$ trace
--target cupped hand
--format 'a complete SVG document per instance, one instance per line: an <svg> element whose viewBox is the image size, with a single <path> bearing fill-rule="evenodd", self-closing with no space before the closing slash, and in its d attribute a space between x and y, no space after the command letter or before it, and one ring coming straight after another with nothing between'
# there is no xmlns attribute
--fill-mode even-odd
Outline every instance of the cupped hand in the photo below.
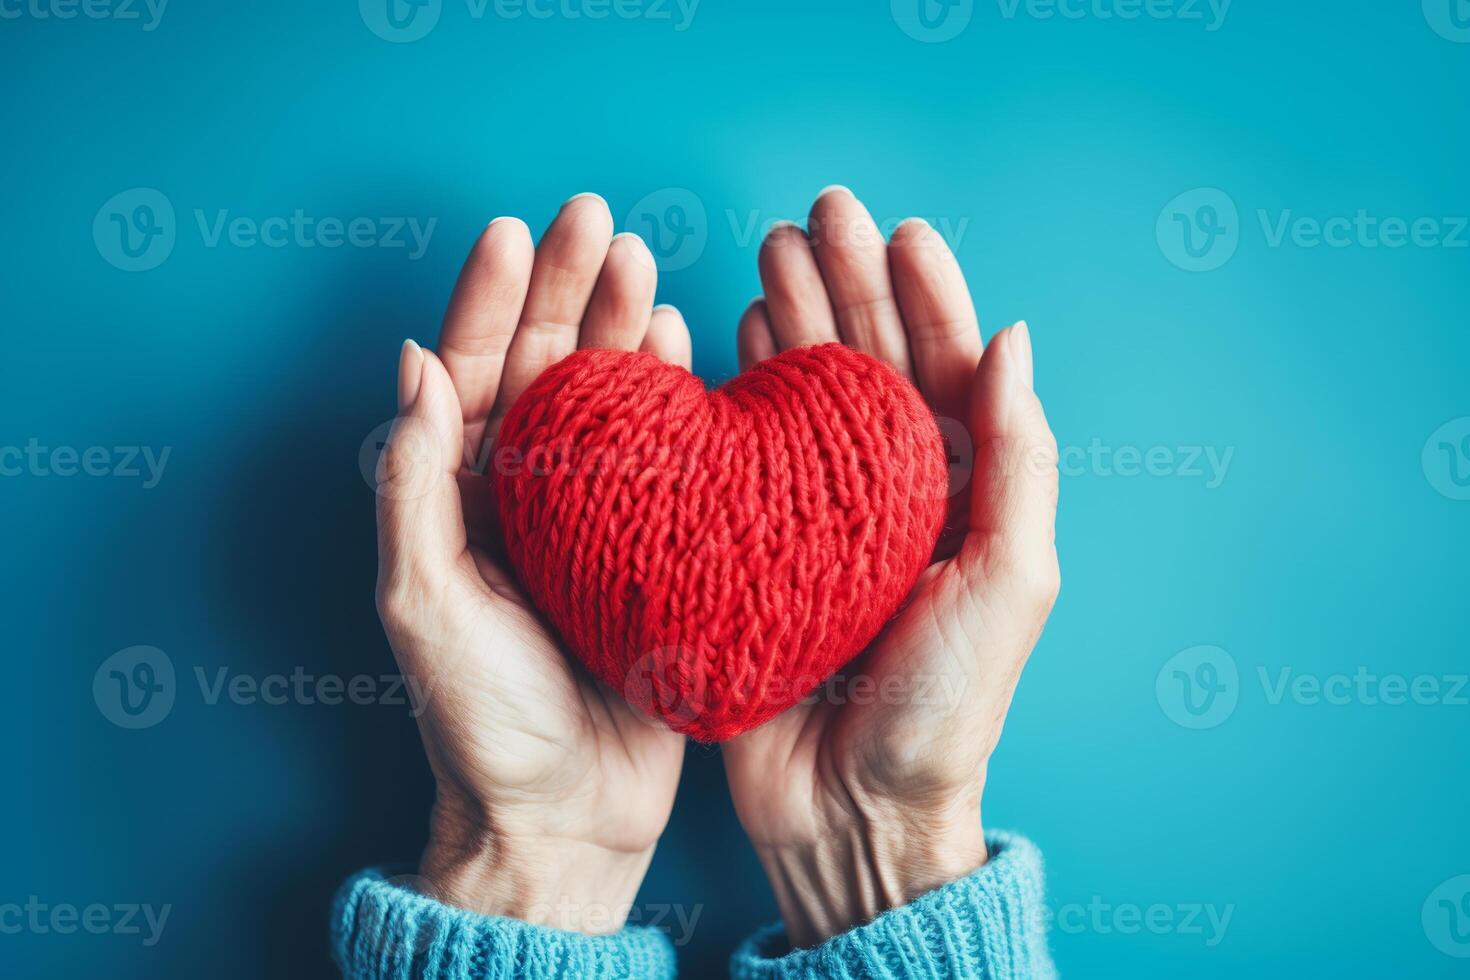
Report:
<svg viewBox="0 0 1470 980"><path fill-rule="evenodd" d="M761 247L760 269L765 295L746 311L738 330L742 369L793 346L839 341L882 359L916 384L937 415L953 454L950 512L933 564L924 572L903 609L843 675L767 725L724 744L724 758L735 807L771 881L792 945L813 945L979 868L987 859L980 809L987 766L1020 675L1060 589L1054 535L1058 482L1056 445L1033 387L1032 351L1025 323L1000 331L984 346L963 274L945 240L921 220L902 223L887 243L866 209L848 190L834 187L817 198L806 231L790 223L775 228Z"/></svg>
<svg viewBox="0 0 1470 980"><path fill-rule="evenodd" d="M464 265L443 324L438 356L407 342L400 363L399 412L379 466L379 611L401 669L423 696L418 724L438 788L419 876L439 899L471 910L597 934L620 929L670 813L684 751L684 738L636 714L621 698L576 669L516 585L514 574L498 553L496 518L485 467L498 421L540 372L580 347L641 349L688 367L690 336L677 310L652 306L656 282L654 259L636 235L613 236L607 204L590 194L567 201L537 247L521 221L499 218L484 231Z"/></svg>

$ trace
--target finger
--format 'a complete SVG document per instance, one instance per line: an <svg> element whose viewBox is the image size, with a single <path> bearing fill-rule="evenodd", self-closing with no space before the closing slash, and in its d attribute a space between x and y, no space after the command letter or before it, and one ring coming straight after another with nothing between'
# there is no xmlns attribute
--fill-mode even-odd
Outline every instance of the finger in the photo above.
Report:
<svg viewBox="0 0 1470 980"><path fill-rule="evenodd" d="M638 350L648 329L657 283L657 271L653 256L641 238L632 233L622 233L612 240L581 326L578 349L599 348L634 351Z"/></svg>
<svg viewBox="0 0 1470 980"><path fill-rule="evenodd" d="M812 249L828 294L842 343L889 363L901 374L913 380L907 340L892 286L885 241L865 206L845 187L833 187L822 192L814 203L808 223Z"/></svg>
<svg viewBox="0 0 1470 980"><path fill-rule="evenodd" d="M680 366L688 370L692 368L692 345L689 331L683 316L674 306L661 305L654 308L647 332L641 346L641 350L653 354L666 362Z"/></svg>
<svg viewBox="0 0 1470 980"><path fill-rule="evenodd" d="M741 317L737 330L737 350L741 371L745 370L777 353L768 313L767 305L763 298L756 298Z"/></svg>
<svg viewBox="0 0 1470 980"><path fill-rule="evenodd" d="M975 309L958 262L941 236L922 220L910 219L897 228L887 251L894 288L907 334L915 377L922 393L940 417L965 420L969 393L983 351Z"/></svg>
<svg viewBox="0 0 1470 980"><path fill-rule="evenodd" d="M778 351L804 345L836 342L839 337L829 298L806 233L794 224L787 222L774 227L763 242L758 260L774 341Z"/></svg>
<svg viewBox="0 0 1470 980"><path fill-rule="evenodd" d="M985 351L973 387L969 426L975 442L975 478L971 489L970 530L960 557L973 568L984 571L988 581L999 579L1048 609L1057 591L1055 523L1059 484L1057 444L1032 385L1032 357L1029 331L1024 321L995 335Z"/></svg>
<svg viewBox="0 0 1470 980"><path fill-rule="evenodd" d="M407 340L401 353L399 375L399 412L377 466L377 494L380 594L402 596L406 592L428 596L435 587L443 585L464 554L466 536L457 481L463 428L458 398L444 364L432 353Z"/></svg>
<svg viewBox="0 0 1470 980"><path fill-rule="evenodd" d="M596 195L586 194L569 199L549 228L536 251L528 293L516 331L508 349L500 386L486 431L492 435L511 405L544 369L576 350L580 326L609 249L612 233L612 217L604 200Z"/></svg>

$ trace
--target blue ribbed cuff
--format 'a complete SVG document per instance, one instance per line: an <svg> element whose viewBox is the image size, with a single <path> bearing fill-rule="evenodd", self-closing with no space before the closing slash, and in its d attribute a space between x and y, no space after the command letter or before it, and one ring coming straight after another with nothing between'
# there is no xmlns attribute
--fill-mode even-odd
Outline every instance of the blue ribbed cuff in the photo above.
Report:
<svg viewBox="0 0 1470 980"><path fill-rule="evenodd" d="M829 980L833 978L878 978L898 980L938 980L942 978L975 978L979 980L1053 980L1057 975L1047 946L1042 860L1039 850L1026 839L1005 833L988 835L989 861L970 876L953 882L813 948L791 950L781 924L760 930L740 946L731 959L731 980Z"/></svg>
<svg viewBox="0 0 1470 980"><path fill-rule="evenodd" d="M339 890L333 908L332 936L335 959L346 980L541 980L545 978L632 978L636 980L672 980L676 969L674 948L664 932L652 927L627 927L612 936L592 936L534 925L514 919L486 916L445 905L399 882L409 878L390 879L385 869L367 869L347 881Z"/></svg>

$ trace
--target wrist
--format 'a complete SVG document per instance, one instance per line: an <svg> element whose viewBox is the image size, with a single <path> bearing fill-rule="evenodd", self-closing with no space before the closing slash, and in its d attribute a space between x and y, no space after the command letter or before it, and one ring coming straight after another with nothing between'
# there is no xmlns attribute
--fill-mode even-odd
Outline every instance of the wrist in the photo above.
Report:
<svg viewBox="0 0 1470 980"><path fill-rule="evenodd" d="M987 862L987 850L978 810L946 817L916 819L913 814L895 807L890 813L864 814L809 840L756 842L755 848L774 891L791 947L812 947L972 873Z"/></svg>
<svg viewBox="0 0 1470 980"><path fill-rule="evenodd" d="M531 924L594 935L609 935L623 929L654 850L618 851L587 842L550 837L529 828L519 829L506 822L467 818L459 809L436 804L429 841L420 860L419 874L438 901L484 915L514 918Z"/></svg>

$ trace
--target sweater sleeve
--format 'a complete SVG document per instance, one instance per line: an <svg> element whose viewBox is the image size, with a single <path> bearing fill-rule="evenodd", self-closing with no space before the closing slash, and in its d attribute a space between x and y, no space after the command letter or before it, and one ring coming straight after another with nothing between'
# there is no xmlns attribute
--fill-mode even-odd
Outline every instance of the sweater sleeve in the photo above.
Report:
<svg viewBox="0 0 1470 980"><path fill-rule="evenodd" d="M1006 833L988 836L989 862L969 876L950 883L813 948L791 950L780 923L758 931L738 948L731 959L731 980L829 980L853 978L913 978L921 980L944 978L976 978L980 980L1053 980L1057 975L1047 946L1042 861L1038 849L1027 840Z"/></svg>
<svg viewBox="0 0 1470 980"><path fill-rule="evenodd" d="M333 906L332 939L336 962L346 980L545 980L549 978L630 978L634 980L672 980L676 973L673 945L660 929L628 926L613 936L592 936L529 924L518 920L482 915L446 905L411 888L411 876L390 877L384 869L369 869L351 878L340 888Z"/></svg>

